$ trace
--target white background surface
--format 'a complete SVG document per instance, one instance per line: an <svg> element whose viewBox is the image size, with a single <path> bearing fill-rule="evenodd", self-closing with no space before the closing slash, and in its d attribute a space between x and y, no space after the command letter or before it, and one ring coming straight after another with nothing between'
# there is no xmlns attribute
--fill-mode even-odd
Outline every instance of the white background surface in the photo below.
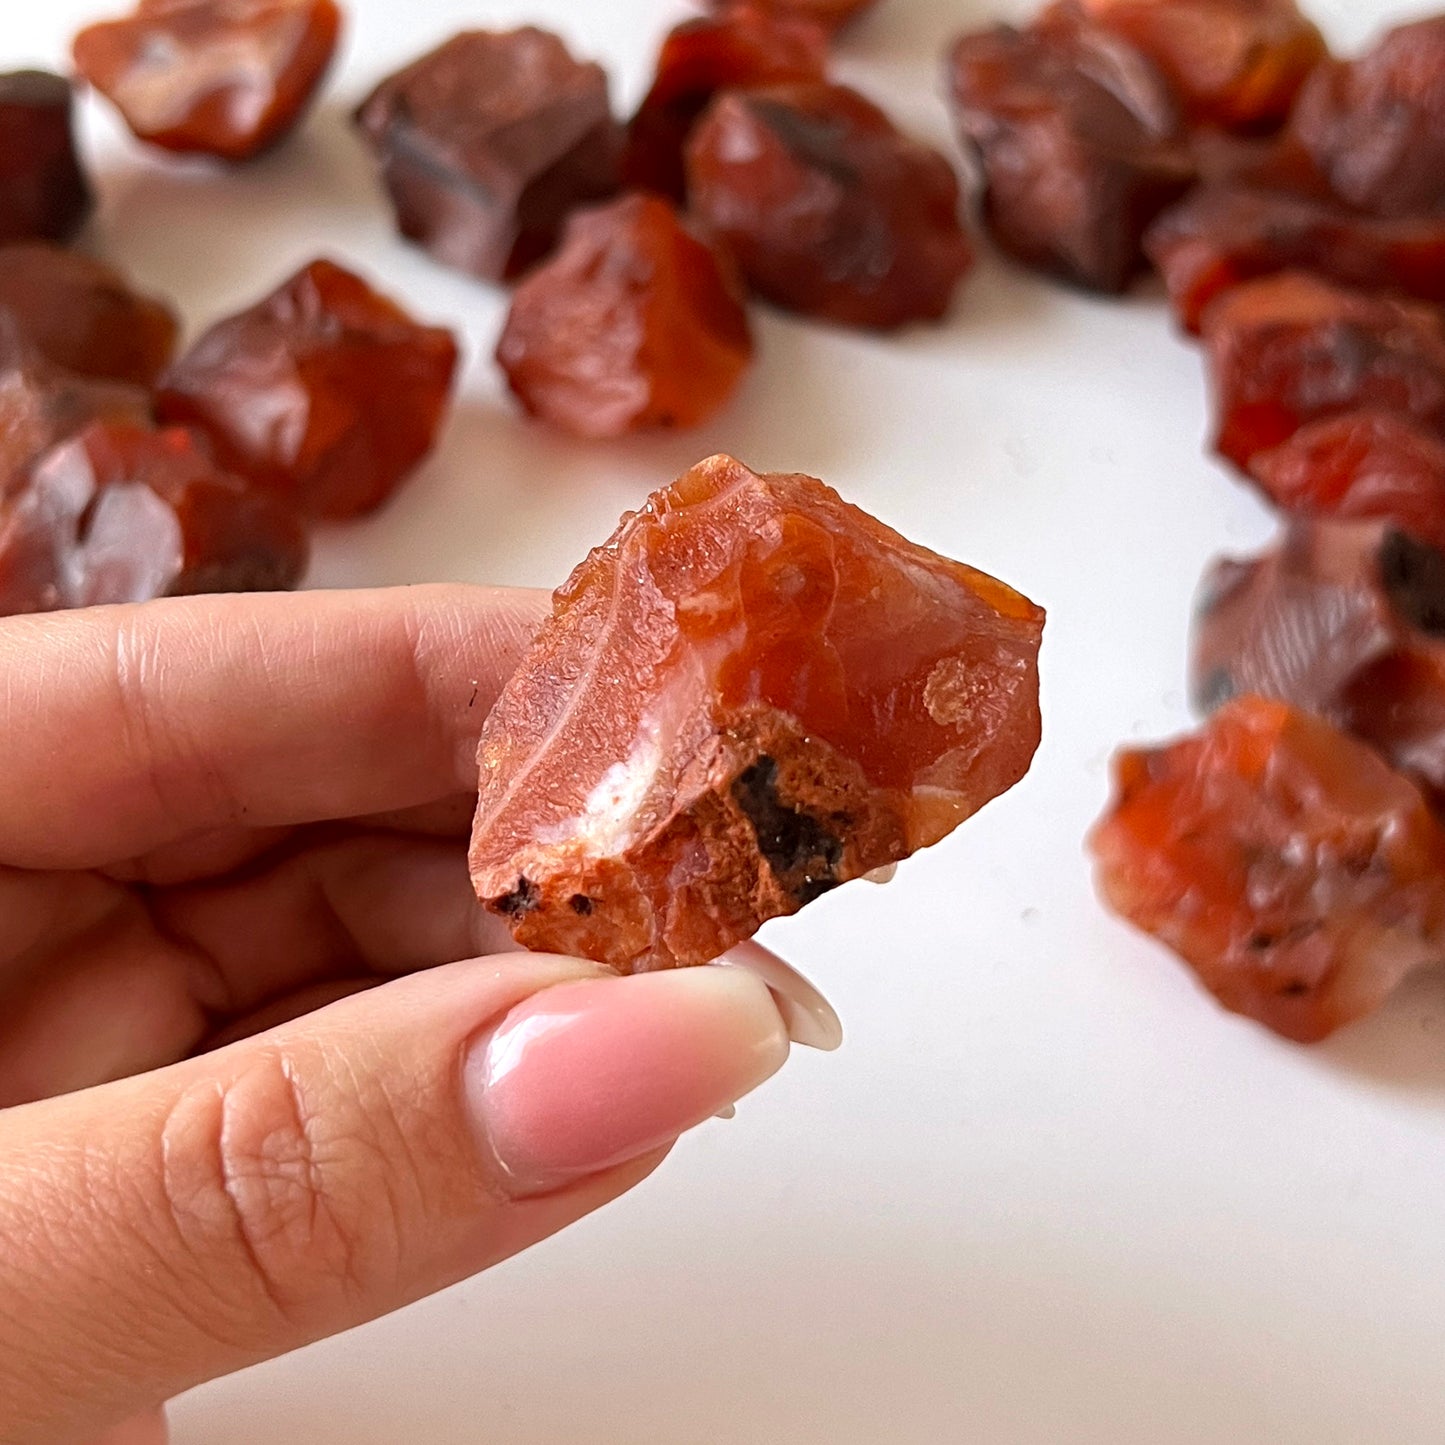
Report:
<svg viewBox="0 0 1445 1445"><path fill-rule="evenodd" d="M840 1055L800 1055L730 1122L700 1130L640 1192L524 1259L379 1325L199 1392L173 1409L178 1445L308 1442L312 1445L864 1445L1434 1445L1445 1433L1445 986L1428 979L1331 1046L1302 1052L1216 1010L1175 963L1104 916L1093 900L1080 840L1106 795L1105 759L1116 742L1180 729L1189 597L1209 555L1265 537L1265 515L1200 454L1207 414L1198 358L1172 335L1159 302L1096 303L985 262L944 327L878 340L762 314L760 365L731 410L698 434L608 447L566 444L513 416L489 361L503 298L398 244L346 114L371 81L464 25L542 22L609 64L630 107L672 8L663 0L348 0L353 23L330 97L295 144L253 168L228 177L144 158L95 103L85 113L104 198L95 245L183 306L192 328L255 297L318 251L361 265L419 312L464 328L471 357L464 394L438 457L382 517L326 536L312 580L325 586L449 579L551 585L649 489L713 450L733 450L756 467L812 470L916 539L998 573L1049 606L1044 747L1030 780L886 889L849 888L764 936L828 988L850 1032ZM937 84L940 45L954 30L1025 13L1004 0L888 0L846 44L845 72L939 144L949 136ZM56 63L96 0L0 0L0 61ZM1341 46L1430 6L1387 0L1312 0Z"/></svg>

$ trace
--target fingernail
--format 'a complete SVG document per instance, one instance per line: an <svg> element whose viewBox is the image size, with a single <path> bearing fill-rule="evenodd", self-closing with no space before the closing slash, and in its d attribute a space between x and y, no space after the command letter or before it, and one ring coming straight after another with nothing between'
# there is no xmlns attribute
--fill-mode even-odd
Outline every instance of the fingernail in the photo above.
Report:
<svg viewBox="0 0 1445 1445"><path fill-rule="evenodd" d="M515 1197L544 1193L660 1148L726 1108L774 1074L788 1057L786 1026L767 987L757 977L737 969L694 968L615 979L584 980L547 989L514 1009L490 1035L474 1044L463 1069L468 1106L508 1192Z"/></svg>
<svg viewBox="0 0 1445 1445"><path fill-rule="evenodd" d="M769 987L793 1043L827 1052L838 1050L843 1041L843 1028L836 1011L816 986L780 957L755 942L749 941L735 947L716 961L718 965L740 968L756 975Z"/></svg>

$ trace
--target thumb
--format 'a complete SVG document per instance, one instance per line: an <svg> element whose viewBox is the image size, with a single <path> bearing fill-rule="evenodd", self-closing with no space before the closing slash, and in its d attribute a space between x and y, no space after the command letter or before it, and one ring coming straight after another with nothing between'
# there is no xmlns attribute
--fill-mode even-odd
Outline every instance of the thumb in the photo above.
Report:
<svg viewBox="0 0 1445 1445"><path fill-rule="evenodd" d="M752 1089L779 1068L789 1052L785 1025L765 984L743 970L712 968L618 978L580 961L522 954L450 966L355 996L281 1029L156 1073L0 1113L0 1438L11 1444L83 1438L192 1386L374 1318L500 1261L593 1210L646 1177L673 1139Z"/></svg>

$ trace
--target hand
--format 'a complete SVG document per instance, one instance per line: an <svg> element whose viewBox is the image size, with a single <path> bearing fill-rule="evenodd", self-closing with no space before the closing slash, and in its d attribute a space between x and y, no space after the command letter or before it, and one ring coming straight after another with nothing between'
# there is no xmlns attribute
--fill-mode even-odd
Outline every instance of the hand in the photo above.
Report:
<svg viewBox="0 0 1445 1445"><path fill-rule="evenodd" d="M789 1051L785 1024L765 984L740 969L707 969L622 979L583 961L517 953L469 890L464 858L480 723L542 613L538 594L418 587L394 592L191 599L0 622L0 1347L0 1438L10 1443L90 1440L191 1386L388 1312L516 1253L634 1186L656 1166L673 1140L773 1074ZM163 1439L159 1414L130 1420L111 1440Z"/></svg>

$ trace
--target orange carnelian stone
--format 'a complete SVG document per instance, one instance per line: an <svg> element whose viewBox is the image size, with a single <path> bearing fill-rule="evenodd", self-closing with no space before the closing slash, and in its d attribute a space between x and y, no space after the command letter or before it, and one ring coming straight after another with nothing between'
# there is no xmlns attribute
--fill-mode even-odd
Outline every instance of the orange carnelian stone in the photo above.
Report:
<svg viewBox="0 0 1445 1445"><path fill-rule="evenodd" d="M1317 719L1275 703L1247 697L1224 709L1199 733L1162 748L1124 751L1116 761L1117 798L1092 837L1102 894L1118 913L1175 950L1224 1006L1299 1042L1314 1042L1376 1009L1410 972L1439 961L1445 948L1445 835L1419 791L1368 748Z"/></svg>
<svg viewBox="0 0 1445 1445"><path fill-rule="evenodd" d="M1146 237L1146 250L1164 279L1180 321L1188 331L1198 332L1206 306L1217 296L1244 281L1292 269L1306 270L1341 284L1364 290L1395 292L1438 303L1445 302L1445 216L1381 220L1353 212L1333 202L1249 186L1204 187L1159 218Z"/></svg>
<svg viewBox="0 0 1445 1445"><path fill-rule="evenodd" d="M75 373L149 386L172 358L179 329L178 319L168 304L136 292L118 271L82 255L46 243L34 242L0 247L0 312L8 316L22 338L51 360Z"/></svg>
<svg viewBox="0 0 1445 1445"><path fill-rule="evenodd" d="M1219 417L1218 451L1243 468L1256 454L1280 445L1307 423L1356 410L1381 410L1407 416L1445 436L1445 318L1434 308L1341 289L1304 274L1290 272L1244 284L1218 298L1204 313L1203 324Z"/></svg>
<svg viewBox="0 0 1445 1445"><path fill-rule="evenodd" d="M296 126L326 74L340 35L341 13L334 0L142 0L132 16L87 27L73 41L73 57L79 73L112 102L136 137L171 151L204 153L232 162L245 161L278 144Z"/></svg>
<svg viewBox="0 0 1445 1445"><path fill-rule="evenodd" d="M714 97L723 90L750 88L797 81L822 81L829 56L825 31L792 13L747 2L722 6L718 14L683 22L666 35L658 56L653 84L629 126L623 170L627 184L681 201L686 191L684 151L693 128Z"/></svg>
<svg viewBox="0 0 1445 1445"><path fill-rule="evenodd" d="M480 747L480 799L470 858L476 891L528 947L582 955L628 971L705 963L754 933L766 919L794 912L826 891L941 840L1026 773L1041 736L1037 661L1043 612L999 581L916 546L807 476L755 474L729 457L714 457L650 498L556 593L554 610L484 727Z"/></svg>
<svg viewBox="0 0 1445 1445"><path fill-rule="evenodd" d="M1250 473L1275 506L1289 512L1348 520L1382 519L1438 548L1445 548L1445 441L1404 417L1386 413L1356 412L1312 424L1275 449L1255 455L1250 462Z"/></svg>
<svg viewBox="0 0 1445 1445"><path fill-rule="evenodd" d="M422 325L357 276L328 261L318 259L250 309L217 323L183 354L162 379L156 407L163 421L194 426L207 434L225 467L284 494L304 513L343 519L371 511L386 500L430 450L446 411L458 354L455 338L445 329Z"/></svg>
<svg viewBox="0 0 1445 1445"><path fill-rule="evenodd" d="M528 413L579 437L601 439L646 429L696 426L726 403L752 360L753 343L740 288L729 262L661 197L634 195L572 217L558 252L519 284L496 354L512 390Z"/></svg>
<svg viewBox="0 0 1445 1445"><path fill-rule="evenodd" d="M851 89L819 82L723 94L695 130L687 152L688 193L693 210L738 262L753 292L782 307L847 325L887 330L944 315L974 256L959 219L960 191L952 166L940 153L902 134L879 108Z"/></svg>
<svg viewBox="0 0 1445 1445"><path fill-rule="evenodd" d="M1206 710L1243 693L1269 696L1320 715L1377 747L1391 762L1445 797L1445 555L1387 522L1294 521L1277 548L1254 562L1219 562L1208 579L1196 627L1192 673L1195 700Z"/></svg>
<svg viewBox="0 0 1445 1445"><path fill-rule="evenodd" d="M1390 30L1373 50L1355 62L1331 62L1319 68L1302 91L1290 121L1285 142L1308 158L1337 196L1349 204L1371 213L1396 217L1445 212L1445 14Z"/></svg>
<svg viewBox="0 0 1445 1445"><path fill-rule="evenodd" d="M1076 0L1088 16L1139 48L1158 66L1180 95L1190 122L1248 132L1273 130L1284 121L1302 84L1328 51L1319 29L1303 15L1294 0Z"/></svg>
<svg viewBox="0 0 1445 1445"><path fill-rule="evenodd" d="M1054 12L1025 31L1003 26L961 38L950 51L949 80L953 110L962 139L976 154L984 181L983 220L998 245L1023 263L1084 287L1110 293L1123 291L1143 267L1142 237L1156 215L1186 191L1196 176L1178 104L1166 80L1144 56L1107 30L1061 12Z"/></svg>
<svg viewBox="0 0 1445 1445"><path fill-rule="evenodd" d="M24 71L0 74L0 243L32 239L69 241L87 220L93 205L93 194L78 159L73 131L73 93L69 82L45 71Z"/></svg>
<svg viewBox="0 0 1445 1445"><path fill-rule="evenodd" d="M577 61L557 36L532 26L509 32L465 31L382 82L357 111L357 123L379 158L400 231L448 265L492 280L517 275L551 250L570 211L616 192L621 132L611 112L607 77L599 65Z"/></svg>
<svg viewBox="0 0 1445 1445"><path fill-rule="evenodd" d="M766 12L805 19L830 31L841 29L877 4L879 0L708 0L712 10L724 12L738 7L740 3L749 3Z"/></svg>
<svg viewBox="0 0 1445 1445"><path fill-rule="evenodd" d="M157 431L132 425L97 424L47 453L33 465L23 489L0 508L0 615L214 592L276 590L294 586L304 570L308 547L301 521L287 504L220 471L190 433L181 429Z"/></svg>

